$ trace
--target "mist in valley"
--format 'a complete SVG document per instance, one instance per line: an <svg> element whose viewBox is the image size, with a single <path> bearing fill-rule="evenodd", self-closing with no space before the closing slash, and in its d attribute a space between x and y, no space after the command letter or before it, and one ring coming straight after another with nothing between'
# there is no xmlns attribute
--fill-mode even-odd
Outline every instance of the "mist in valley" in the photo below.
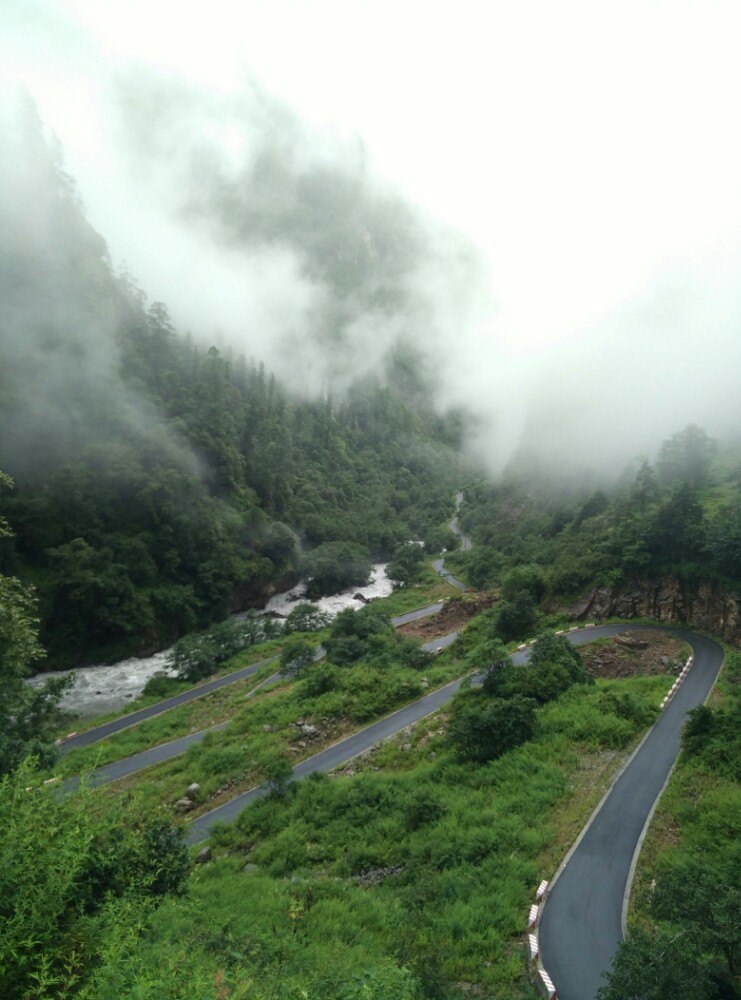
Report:
<svg viewBox="0 0 741 1000"><path fill-rule="evenodd" d="M467 448L495 476L520 455L548 469L615 478L635 454L653 455L661 439L692 422L718 437L734 436L739 426L741 206L733 167L741 157L736 141L706 130L708 107L719 117L735 70L720 67L697 83L696 101L687 105L678 62L670 61L667 81L654 81L643 46L636 46L636 75L646 74L644 95L632 83L617 101L611 63L594 79L602 118L586 121L566 79L556 135L545 111L531 123L543 136L537 161L497 88L499 67L480 68L476 80L493 88L476 93L466 72L455 78L466 52L452 55L445 81L453 96L441 105L439 84L428 78L437 130L432 143L428 112L421 106L419 128L400 92L398 109L390 102L402 55L393 44L376 97L404 142L390 152L389 138L359 100L356 121L341 102L320 106L316 87L303 94L302 75L338 58L321 28L335 8L318 11L305 45L314 53L279 80L280 95L259 77L263 63L213 28L202 66L192 66L192 26L185 15L161 60L149 43L142 58L115 10L107 27L87 4L51 4L29 17L22 3L3 8L3 36L13 51L3 66L4 157L0 209L3 219L3 395L20 418L5 425L4 448L23 467L48 460L55 439L74 448L112 422L134 434L156 435L186 463L195 461L132 384L120 380L116 329L127 320L126 296L106 271L109 253L114 274L127 268L151 300L164 300L178 329L236 356L261 359L301 398L341 397L351 384L370 375L384 384L400 351L413 360L426 394L443 413L457 408L467 415ZM20 85L35 100L47 138L58 134L65 168L74 179L91 226L53 212L44 185L54 185L17 125ZM410 168L434 147L440 156L428 166L435 183L410 184ZM653 138L645 130L654 121L675 173L662 176ZM549 193L554 207L539 227L527 210ZM546 86L548 62L522 99L526 108ZM693 22L679 20L677 47L691 50ZM634 222L643 210L646 232L623 232L621 215ZM570 173L584 193L553 184ZM523 28L515 16L499 23L505 34ZM220 63L218 40L231 75L207 71ZM249 4L240 22L246 33L256 24ZM502 170L482 179L480 160ZM349 93L360 86L344 62ZM430 46L443 45L434 17ZM151 31L164 42L163 23L155 18ZM498 183L509 179L507 211ZM693 136L711 144L692 154ZM575 265L588 260L593 268L575 275ZM594 142L616 142L597 156ZM593 54L580 53L585 65L594 71ZM403 19L396 28L406 38L411 25ZM478 208L482 223L466 225ZM49 88L52 70L63 83ZM514 183L517 162L527 171ZM84 285L100 292L94 304ZM78 197L70 180L70 205Z"/></svg>

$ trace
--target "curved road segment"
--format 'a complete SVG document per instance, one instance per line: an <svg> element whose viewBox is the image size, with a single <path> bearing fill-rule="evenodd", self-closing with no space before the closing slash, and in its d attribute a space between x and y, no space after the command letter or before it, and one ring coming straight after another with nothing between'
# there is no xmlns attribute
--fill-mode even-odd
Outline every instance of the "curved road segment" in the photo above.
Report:
<svg viewBox="0 0 741 1000"><path fill-rule="evenodd" d="M622 936L622 913L632 865L648 820L679 753L681 730L688 712L705 701L715 681L723 660L723 650L715 641L682 628L625 623L598 626L568 633L566 638L576 646L634 629L668 631L692 645L694 660L692 668L591 819L552 886L539 925L540 954L544 964L555 985L560 1000L593 1000ZM333 769L445 705L459 689L464 679L459 678L299 763L293 770L293 778ZM61 749L87 745L152 716L254 674L273 657L91 730L65 742ZM98 769L91 780L94 785L111 781L183 752L191 743L203 738L206 729ZM187 840L192 845L207 839L214 824L233 821L250 802L267 793L266 785L253 788L190 822ZM441 602L391 619L396 626L441 611ZM425 648L436 649L454 642L457 632L427 644ZM512 654L513 663L525 663L530 656L529 648ZM448 581L465 590L465 585L446 575ZM275 673L261 684L277 679ZM442 561L436 568L443 573Z"/></svg>
<svg viewBox="0 0 741 1000"><path fill-rule="evenodd" d="M539 937L541 959L555 986L559 1000L593 1000L622 938L622 911L633 859L652 809L665 784L679 752L681 731L687 713L705 701L716 679L723 660L723 650L715 641L676 627L670 631L693 646L694 664L660 717L610 791L579 841L552 887L540 920ZM610 634L625 630L625 626L609 626L590 630L590 636ZM635 625L644 630L660 626Z"/></svg>
<svg viewBox="0 0 741 1000"><path fill-rule="evenodd" d="M608 892L601 904L611 912L617 932L595 956L589 967L599 966L597 976L607 967L619 939L623 894L632 857L646 819L678 753L680 732L686 712L704 701L717 675L723 656L721 648L710 640L684 630L626 623L594 627L567 634L568 640L576 646L634 629L670 631L693 645L695 660L692 669L638 753L615 786L622 785L626 799L607 821L614 827L613 836L627 854L627 867L616 894ZM463 679L459 678L300 763L292 770L295 779L316 771L329 771L345 763L377 743L432 713L448 702L459 689ZM563 921L562 935L556 944L568 967L586 947L572 915L557 912L560 880L546 906L547 922L541 924L541 947L546 967L557 985L560 968L558 961L549 959L555 952L548 928ZM266 793L266 786L258 786L230 800L192 821L189 828L188 843L193 844L206 840L214 823L233 821L247 804ZM593 883L588 890L577 881L575 888L583 899L585 891L597 891L596 883L604 880L605 870L613 861L601 854L594 858ZM581 992L563 995L563 1000L593 1000L594 994ZM526 663L531 653L528 649L514 653L511 658L516 665ZM647 759L652 781L644 788L647 777L643 768L634 765ZM456 637L455 633L435 642L439 645L449 645ZM624 813L634 814L638 823L624 822Z"/></svg>

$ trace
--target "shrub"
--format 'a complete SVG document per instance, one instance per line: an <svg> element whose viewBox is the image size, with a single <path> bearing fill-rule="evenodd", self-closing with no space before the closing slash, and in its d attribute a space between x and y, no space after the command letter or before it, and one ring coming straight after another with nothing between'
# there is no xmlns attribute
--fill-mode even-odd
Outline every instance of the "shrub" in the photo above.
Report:
<svg viewBox="0 0 741 1000"><path fill-rule="evenodd" d="M520 591L510 599L500 603L496 627L496 631L499 637L506 641L526 638L532 631L538 619L538 612L532 596L526 591Z"/></svg>
<svg viewBox="0 0 741 1000"><path fill-rule="evenodd" d="M320 545L305 556L303 568L304 573L310 578L307 587L307 597L314 598L337 593L351 586L362 586L368 582L372 565L367 551L357 544L345 542L328 542Z"/></svg>
<svg viewBox="0 0 741 1000"><path fill-rule="evenodd" d="M281 672L288 677L299 677L304 673L314 660L315 648L305 640L297 636L293 636L286 641L281 652L280 660Z"/></svg>
<svg viewBox="0 0 741 1000"><path fill-rule="evenodd" d="M173 677L160 675L151 677L147 682L142 692L142 697L153 697L164 698L168 696L179 688L179 680Z"/></svg>
<svg viewBox="0 0 741 1000"><path fill-rule="evenodd" d="M539 602L545 593L546 585L542 570L537 564L516 566L506 574L502 583L502 595L505 600L512 601L521 593L527 593L535 602Z"/></svg>
<svg viewBox="0 0 741 1000"><path fill-rule="evenodd" d="M489 698L478 695L460 700L455 707L448 726L448 738L458 758L482 763L496 758L532 737L535 726L535 700L517 695L509 699Z"/></svg>
<svg viewBox="0 0 741 1000"><path fill-rule="evenodd" d="M298 693L299 697L303 699L310 699L318 697L335 689L338 684L339 674L336 668L327 663L315 663L306 672Z"/></svg>
<svg viewBox="0 0 741 1000"><path fill-rule="evenodd" d="M712 773L724 775L734 780L741 780L741 699L732 699L729 707L714 709L701 705L690 712L682 734L682 747L687 754L701 759L703 763Z"/></svg>
<svg viewBox="0 0 741 1000"><path fill-rule="evenodd" d="M307 632L320 631L331 623L331 617L309 602L302 602L295 605L284 621L284 631L289 632Z"/></svg>

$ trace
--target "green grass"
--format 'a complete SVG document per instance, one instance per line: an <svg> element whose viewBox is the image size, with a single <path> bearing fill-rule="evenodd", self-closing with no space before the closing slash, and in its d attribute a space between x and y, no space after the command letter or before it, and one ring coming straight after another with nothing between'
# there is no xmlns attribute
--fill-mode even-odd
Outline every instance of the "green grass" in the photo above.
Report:
<svg viewBox="0 0 741 1000"><path fill-rule="evenodd" d="M441 580L428 566L425 570L422 583L395 591L387 597L374 600L373 604L382 610L390 618L454 595L457 591L450 585ZM249 647L223 663L218 671L196 684L171 678L166 697L197 687L213 679L224 676L252 663L279 654L285 640L282 636L275 639ZM160 695L147 696L143 695L117 710L87 719L76 727L76 732L84 732L105 722L113 720L157 703L164 698ZM309 633L305 637L311 641L321 642L326 635L325 631L317 633ZM74 727L74 719L61 726L58 736L64 736Z"/></svg>
<svg viewBox="0 0 741 1000"><path fill-rule="evenodd" d="M114 711L86 719L75 727L74 718L60 729L60 736L66 735L72 726L76 732L83 732L109 721L120 718L139 710L150 706L184 691L193 689L216 678L226 675L251 664L279 654L285 639L279 638L249 647L223 663L218 671L206 678L196 683L170 678L167 695L143 695ZM309 638L317 637L318 633L309 633Z"/></svg>
<svg viewBox="0 0 741 1000"><path fill-rule="evenodd" d="M226 720L239 710L250 692L276 670L276 663L271 663L264 666L251 677L227 686L184 705L170 709L157 716L137 724L91 746L71 750L57 761L52 773L63 777L67 777L129 756L177 738L209 727Z"/></svg>
<svg viewBox="0 0 741 1000"><path fill-rule="evenodd" d="M623 757L640 737L668 685L669 677L643 677L573 689L540 711L536 738L486 766L461 764L450 755L444 735L444 713L427 719L356 764L360 772L351 778L318 776L294 784L285 796L260 800L212 838L216 861L195 871L189 897L166 901L147 923L146 933L100 972L98 996L133 995L143 998L192 996L327 1000L419 1000L482 997L530 1000L537 995L527 979L521 941L527 909L539 879L549 877ZM629 721L615 714L610 692L629 692L644 711L644 722ZM391 868L376 884L363 884L362 874Z"/></svg>
<svg viewBox="0 0 741 1000"><path fill-rule="evenodd" d="M201 798L195 816L263 780L265 760L278 753L287 754L293 764L424 694L423 678L432 690L467 671L466 666L447 651L432 659L423 672L397 666L382 668L363 663L348 667L332 667L332 689L316 696L309 692L310 680L272 685L235 710L228 728L208 735L184 754L103 788L100 796L117 796L123 788L132 792L134 808L145 813L158 806L176 801L192 781L201 784ZM143 749L154 732L172 738L173 728L166 723L168 714L150 723L144 737L138 739L136 729L105 742L116 749L105 750L108 759L125 755L121 747ZM83 749L72 763L61 762L69 774L84 760L88 766L96 760L96 747ZM318 728L318 736L306 740L294 724L300 719ZM310 673L329 668L315 665Z"/></svg>

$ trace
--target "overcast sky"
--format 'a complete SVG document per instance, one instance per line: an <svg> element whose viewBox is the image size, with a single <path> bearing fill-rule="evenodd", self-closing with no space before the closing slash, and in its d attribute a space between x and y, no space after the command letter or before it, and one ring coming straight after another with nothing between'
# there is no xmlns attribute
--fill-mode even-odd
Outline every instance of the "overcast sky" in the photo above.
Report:
<svg viewBox="0 0 741 1000"><path fill-rule="evenodd" d="M318 134L339 132L343 143L364 142L376 173L436 219L463 232L480 251L487 267L489 300L464 331L450 328L450 348L463 337L446 392L451 401L475 398L490 416L512 383L563 378L578 395L597 365L623 363L624 392L606 389L610 404L577 443L589 448L608 420L620 418L628 448L646 446L649 422L660 435L694 418L716 431L737 425L741 330L741 132L739 128L741 7L736 3L708 2L418 2L414 0L287 0L193 3L158 0L2 0L0 74L6 94L21 80L37 100L42 116L61 139L93 224L107 237L115 261L125 260L151 297L167 300L177 321L204 334L238 331L243 303L234 288L239 262L180 234L171 216L157 210L162 191L131 169L115 107L118 82L155 70L225 100L243 91L249 78L297 111ZM216 137L226 156L239 155L242 136L227 126ZM528 417L524 409L498 424L498 435L515 436ZM567 422L570 435L585 416L581 408ZM657 370L673 354L673 375ZM631 368L654 368L651 379Z"/></svg>

